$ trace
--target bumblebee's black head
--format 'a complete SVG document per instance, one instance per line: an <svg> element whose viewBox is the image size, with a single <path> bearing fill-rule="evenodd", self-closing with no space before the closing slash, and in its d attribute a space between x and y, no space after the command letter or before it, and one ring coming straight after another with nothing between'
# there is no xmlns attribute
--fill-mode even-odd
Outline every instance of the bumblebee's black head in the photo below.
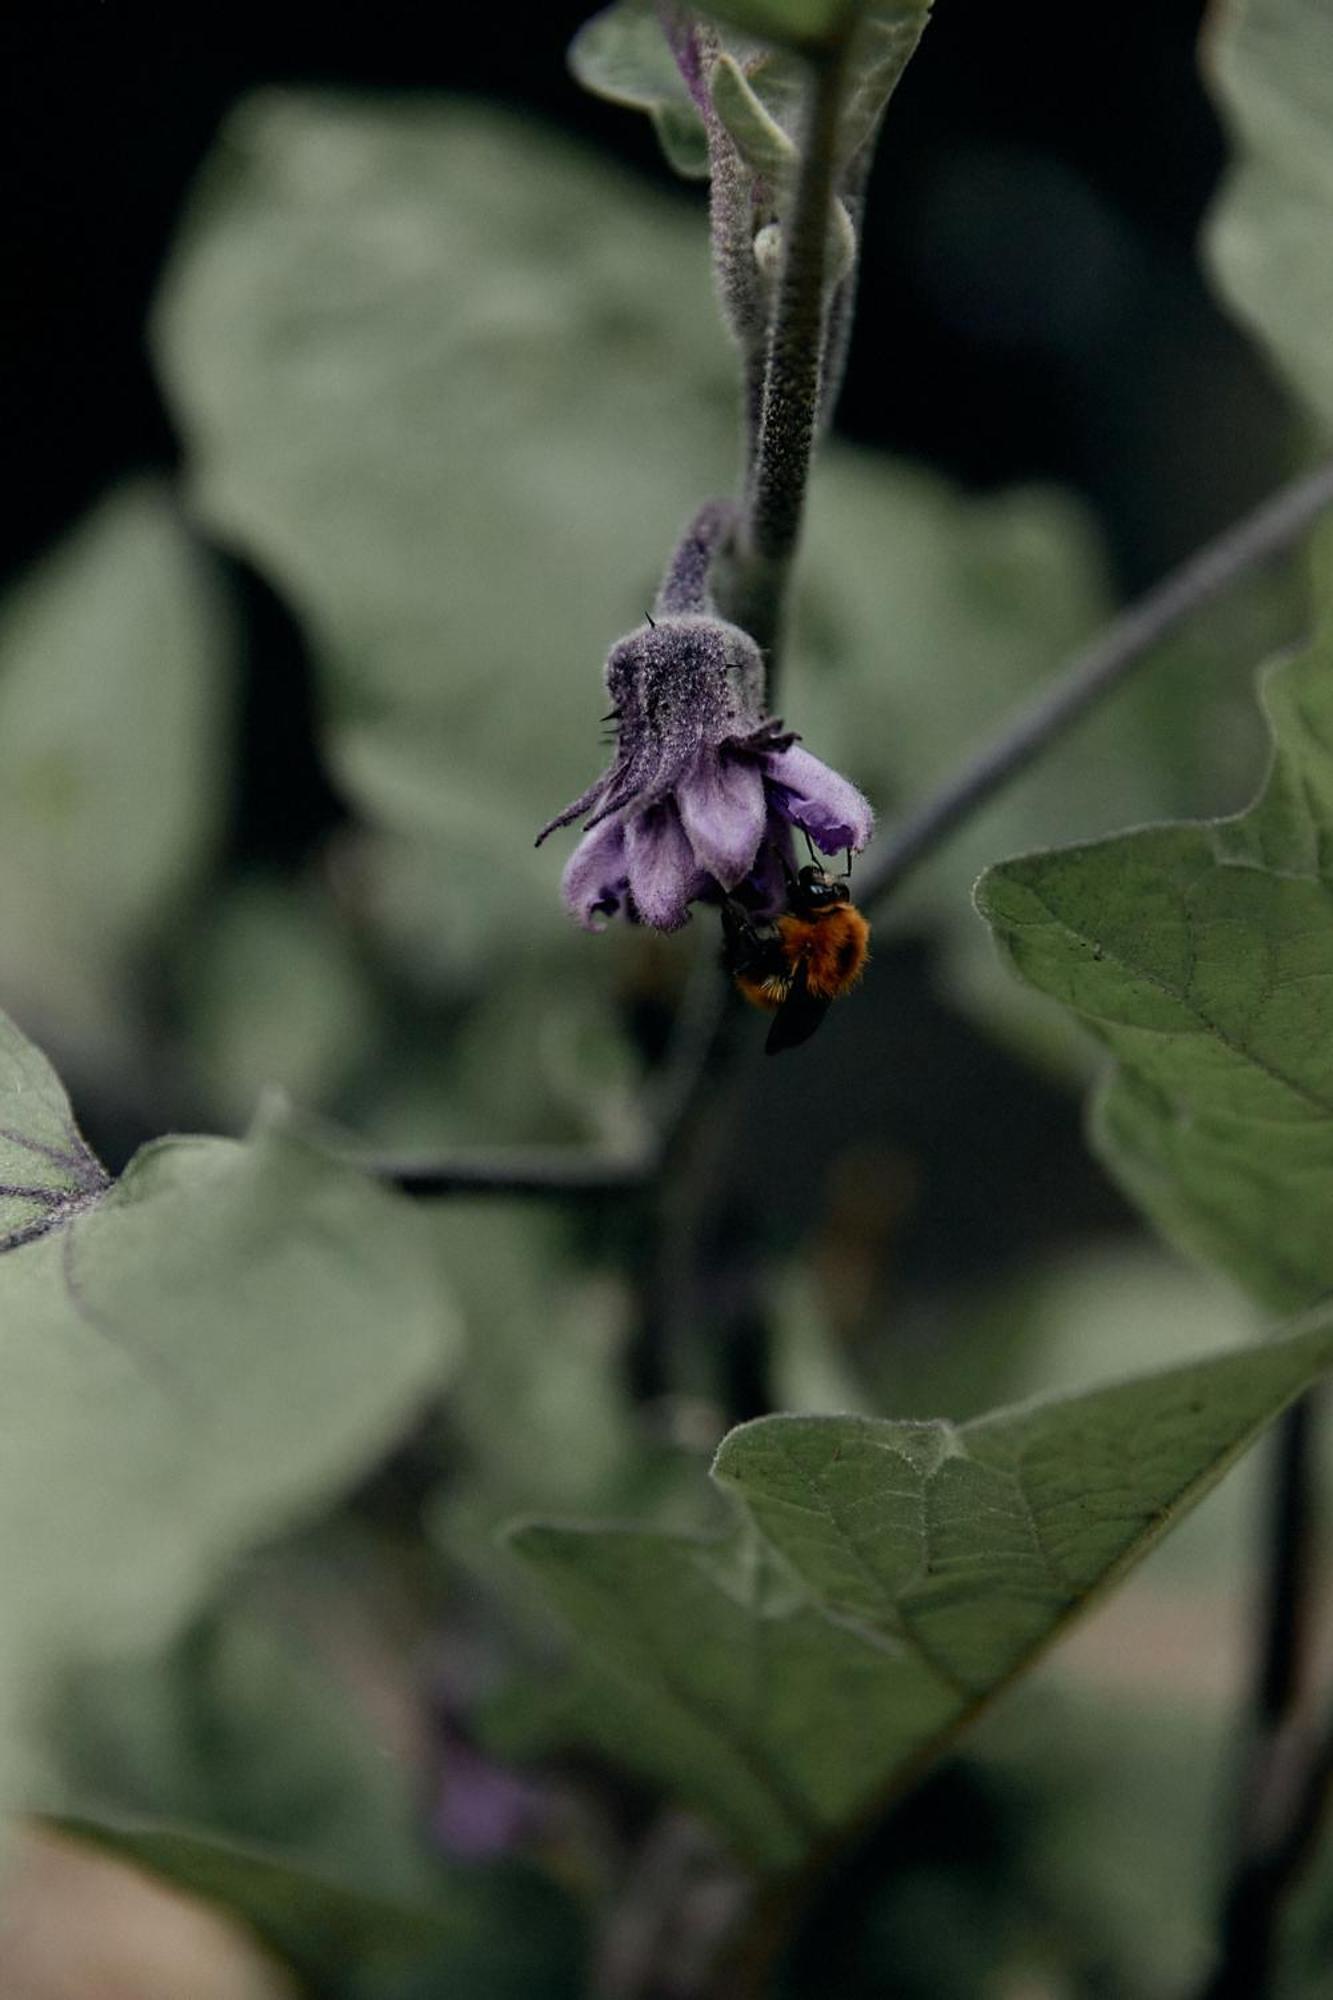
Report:
<svg viewBox="0 0 1333 2000"><path fill-rule="evenodd" d="M822 867L808 864L800 870L791 891L791 907L799 914L814 914L837 905L849 903L850 898L848 887L843 880L831 877Z"/></svg>

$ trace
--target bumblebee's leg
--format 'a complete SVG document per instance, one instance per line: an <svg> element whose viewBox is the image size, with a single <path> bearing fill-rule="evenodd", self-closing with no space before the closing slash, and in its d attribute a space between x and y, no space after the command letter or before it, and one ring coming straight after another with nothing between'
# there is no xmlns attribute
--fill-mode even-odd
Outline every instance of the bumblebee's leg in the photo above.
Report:
<svg viewBox="0 0 1333 2000"><path fill-rule="evenodd" d="M724 968L733 976L768 978L785 970L782 954L773 926L767 922L757 923L752 912L733 897L723 897L721 905Z"/></svg>

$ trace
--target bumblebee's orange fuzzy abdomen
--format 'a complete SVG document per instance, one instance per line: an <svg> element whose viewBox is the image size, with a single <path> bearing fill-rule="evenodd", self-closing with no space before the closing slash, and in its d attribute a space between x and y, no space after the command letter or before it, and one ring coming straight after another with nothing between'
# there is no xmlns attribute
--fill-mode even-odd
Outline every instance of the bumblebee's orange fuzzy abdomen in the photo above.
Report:
<svg viewBox="0 0 1333 2000"><path fill-rule="evenodd" d="M832 1000L848 992L861 977L869 956L869 923L854 906L845 903L808 918L786 913L777 922L793 977L798 966L804 965L806 989L814 998Z"/></svg>

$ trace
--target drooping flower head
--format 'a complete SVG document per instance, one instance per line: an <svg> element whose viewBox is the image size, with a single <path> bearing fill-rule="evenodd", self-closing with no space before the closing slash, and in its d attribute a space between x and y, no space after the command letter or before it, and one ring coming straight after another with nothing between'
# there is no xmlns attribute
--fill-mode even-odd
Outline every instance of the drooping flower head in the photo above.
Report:
<svg viewBox="0 0 1333 2000"><path fill-rule="evenodd" d="M687 920L690 903L737 891L759 913L779 902L784 866L791 866L791 829L800 828L827 855L864 847L874 819L860 791L797 744L795 734L765 712L762 656L750 636L715 613L707 583L711 560L735 518L731 503L713 501L700 511L677 551L650 620L613 646L605 671L618 745L610 767L542 830L538 844L556 829L582 817L585 830L564 871L562 889L571 914L591 930L617 912L661 930L674 930Z"/></svg>

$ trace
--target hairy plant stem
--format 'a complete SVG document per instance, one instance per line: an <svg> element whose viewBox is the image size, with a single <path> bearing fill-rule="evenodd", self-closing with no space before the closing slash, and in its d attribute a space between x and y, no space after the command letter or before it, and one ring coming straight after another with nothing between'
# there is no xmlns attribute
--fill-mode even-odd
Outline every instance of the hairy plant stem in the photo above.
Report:
<svg viewBox="0 0 1333 2000"><path fill-rule="evenodd" d="M839 125L845 77L845 53L840 47L812 57L807 110L793 202L784 226L784 246L769 332L758 434L745 500L745 513L730 615L756 639L768 662L770 707L773 699L790 571L799 540L811 459L818 429L830 299L829 258Z"/></svg>

